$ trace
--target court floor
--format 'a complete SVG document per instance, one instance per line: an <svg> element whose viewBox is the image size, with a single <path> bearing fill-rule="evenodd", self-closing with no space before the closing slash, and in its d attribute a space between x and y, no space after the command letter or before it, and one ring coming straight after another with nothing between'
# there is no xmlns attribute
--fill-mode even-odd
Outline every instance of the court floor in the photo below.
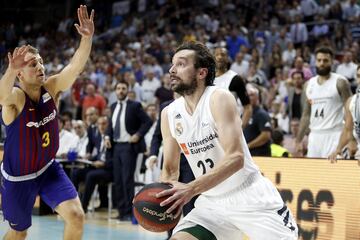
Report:
<svg viewBox="0 0 360 240"><path fill-rule="evenodd" d="M105 213L96 213L93 215L87 215L83 239L86 240L164 240L168 237L166 233L153 233L145 230L138 225L132 225L131 223L119 224L113 221L107 221ZM33 216L32 221L32 226L29 230L27 240L37 240L41 239L52 240L62 240L64 222L55 215L50 215L48 216ZM7 222L3 221L3 216L0 214L0 240L2 238L9 227Z"/></svg>

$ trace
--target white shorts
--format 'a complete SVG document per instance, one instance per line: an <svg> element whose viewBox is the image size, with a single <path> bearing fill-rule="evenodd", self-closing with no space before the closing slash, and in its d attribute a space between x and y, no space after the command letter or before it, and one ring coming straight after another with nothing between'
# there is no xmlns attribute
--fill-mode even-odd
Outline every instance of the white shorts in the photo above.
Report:
<svg viewBox="0 0 360 240"><path fill-rule="evenodd" d="M192 227L196 225L200 225L213 233L218 240L242 239L243 234L247 235L251 240L294 240L298 238L298 229L290 211L284 204L278 191L268 179L258 174L257 178L251 185L244 189L239 190L223 197L207 197L202 195L196 200L194 209L178 223L173 232L174 234L183 229Z"/></svg>
<svg viewBox="0 0 360 240"><path fill-rule="evenodd" d="M331 131L315 132L311 131L308 138L308 148L307 157L312 158L328 158L328 157L331 153L335 151L339 141L341 133L341 130L335 130L330 132Z"/></svg>

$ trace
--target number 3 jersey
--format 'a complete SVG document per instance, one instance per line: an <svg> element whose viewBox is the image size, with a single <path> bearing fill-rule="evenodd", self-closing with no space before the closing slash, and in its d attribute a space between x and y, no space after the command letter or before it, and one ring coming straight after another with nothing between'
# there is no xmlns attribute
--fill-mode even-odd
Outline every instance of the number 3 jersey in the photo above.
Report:
<svg viewBox="0 0 360 240"><path fill-rule="evenodd" d="M224 154L224 150L219 141L218 130L214 121L210 108L210 97L217 87L207 87L199 101L193 114L194 115L190 115L185 108L185 100L182 96L168 106L168 118L171 135L176 139L182 151L186 157L193 172L196 178L206 173L216 166L219 162L223 160ZM222 182L213 188L203 193L204 195L213 196L218 196L233 190L244 182L250 174L258 172L258 168L253 161L247 146L244 136L242 134L241 139L244 156L244 167Z"/></svg>
<svg viewBox="0 0 360 240"><path fill-rule="evenodd" d="M15 119L12 123L6 126L6 136L4 147L3 166L6 173L13 176L21 176L33 173L38 171L54 158L59 145L59 135L56 105L49 93L42 87L41 90L41 95L38 103L32 101L25 92L25 98L26 98L23 110Z"/></svg>
<svg viewBox="0 0 360 240"><path fill-rule="evenodd" d="M310 127L309 125L311 131L322 130L335 130L339 128L340 132L343 127L344 112L342 99L338 92L337 87L337 80L344 77L338 74L331 73L330 78L320 85L318 82L318 75L310 79L306 91L306 96L311 106Z"/></svg>

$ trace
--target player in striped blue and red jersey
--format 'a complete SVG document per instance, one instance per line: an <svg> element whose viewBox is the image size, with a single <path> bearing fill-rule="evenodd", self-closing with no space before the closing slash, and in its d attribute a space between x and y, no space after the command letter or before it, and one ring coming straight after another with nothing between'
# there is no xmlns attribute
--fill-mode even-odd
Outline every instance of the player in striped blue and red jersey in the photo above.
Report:
<svg viewBox="0 0 360 240"><path fill-rule="evenodd" d="M94 29L94 10L89 17L86 6L80 5L78 12L79 24L74 24L81 37L81 41L79 47L68 65L59 73L45 80L45 71L43 61L37 50L29 45L16 48L12 54L8 53L9 65L0 82L0 103L2 107L2 122L5 126L7 135L4 147L4 157L1 167L1 184L0 189L4 218L9 221L10 229L6 234L4 239L25 239L27 230L31 225L31 214L36 196L40 195L45 202L63 218L65 222L64 239L81 239L83 231L84 215L77 193L73 185L57 162L53 160L58 149L59 141L58 123L57 119L58 115L56 104L62 91L69 89L83 69L90 54ZM14 86L16 77L19 81L18 86Z"/></svg>

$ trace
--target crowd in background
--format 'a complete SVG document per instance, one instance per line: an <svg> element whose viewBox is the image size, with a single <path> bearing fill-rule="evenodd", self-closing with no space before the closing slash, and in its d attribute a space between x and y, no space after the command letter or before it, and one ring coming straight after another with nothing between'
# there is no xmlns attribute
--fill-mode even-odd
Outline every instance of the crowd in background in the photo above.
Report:
<svg viewBox="0 0 360 240"><path fill-rule="evenodd" d="M62 93L59 108L61 119L61 138L66 132L66 140L60 141L59 157L66 157L68 152L75 148L80 156L89 158L91 153L87 148L90 129L96 126L101 128L100 116L106 116L110 119L114 110L110 107L120 99L114 90L118 83L126 82L128 86L127 98L140 102L151 120L153 125L144 137L146 145L144 155L148 155L153 130L157 118L160 104L174 98L170 87L170 77L168 73L174 51L181 42L194 40L203 42L211 49L222 47L226 48L231 61L229 68L241 76L245 82L256 88L248 88L251 105L261 105L271 120L272 143L286 147L288 155L296 156L295 141L302 112L302 92L304 83L316 74L314 49L319 46L329 46L335 51L335 57L332 71L341 74L350 82L353 91L357 88L356 79L357 65L360 59L359 51L360 25L360 6L356 0L306 0L292 1L280 0L258 1L211 1L197 5L183 1L164 1L149 2L145 13L134 13L122 16L106 16L100 13L90 61L70 91ZM61 71L75 51L77 41L71 33L74 19L68 18L62 20L56 29L48 29L38 24L26 25L22 30L10 23L4 24L0 31L0 67L2 74L7 66L5 54L16 46L29 43L39 49L45 63L46 75L51 75ZM2 125L1 140L5 138Z"/></svg>

